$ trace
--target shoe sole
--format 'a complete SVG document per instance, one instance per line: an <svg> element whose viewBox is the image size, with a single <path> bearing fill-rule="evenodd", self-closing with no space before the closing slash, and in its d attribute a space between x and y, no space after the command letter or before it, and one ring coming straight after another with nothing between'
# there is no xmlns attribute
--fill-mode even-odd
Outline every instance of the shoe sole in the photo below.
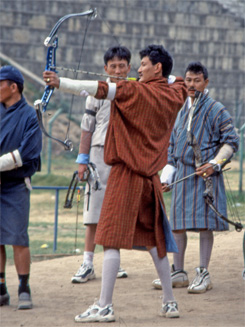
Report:
<svg viewBox="0 0 245 327"><path fill-rule="evenodd" d="M162 290L162 286L158 284L152 284L155 289L157 289Z"/></svg>
<svg viewBox="0 0 245 327"><path fill-rule="evenodd" d="M204 293L208 290L211 290L213 288L212 284L210 284L207 286L208 287L200 290L192 289L188 289L188 291L187 289L188 293L195 294L200 294Z"/></svg>
<svg viewBox="0 0 245 327"><path fill-rule="evenodd" d="M28 301L24 302L19 304L17 309L19 310L23 310L32 309L32 303Z"/></svg>
<svg viewBox="0 0 245 327"><path fill-rule="evenodd" d="M115 317L106 318L98 320L98 319L93 318L87 319L89 318L81 319L75 317L75 322L85 323L86 322L113 322L115 321Z"/></svg>
<svg viewBox="0 0 245 327"><path fill-rule="evenodd" d="M10 303L10 299L9 295L5 296L1 296L4 298L1 300L0 306L9 305Z"/></svg>
<svg viewBox="0 0 245 327"><path fill-rule="evenodd" d="M124 273L123 274L119 274L118 273L117 278L127 278L128 276L128 275Z"/></svg>
<svg viewBox="0 0 245 327"><path fill-rule="evenodd" d="M186 281L180 282L176 282L172 283L172 287L175 288L183 288L189 286L189 282L188 280ZM153 283L154 288L157 289L162 290L162 286L159 284L155 284Z"/></svg>
<svg viewBox="0 0 245 327"><path fill-rule="evenodd" d="M186 281L179 282L177 281L172 283L172 287L175 288L181 288L189 286L189 280L184 280Z"/></svg>
<svg viewBox="0 0 245 327"><path fill-rule="evenodd" d="M93 275L88 277L84 279L77 277L73 277L71 281L73 283L77 284L81 283L85 283L89 281L90 280L92 280L96 278L95 274Z"/></svg>
<svg viewBox="0 0 245 327"><path fill-rule="evenodd" d="M174 312L166 313L160 312L160 316L168 318L179 318L180 317L179 312Z"/></svg>

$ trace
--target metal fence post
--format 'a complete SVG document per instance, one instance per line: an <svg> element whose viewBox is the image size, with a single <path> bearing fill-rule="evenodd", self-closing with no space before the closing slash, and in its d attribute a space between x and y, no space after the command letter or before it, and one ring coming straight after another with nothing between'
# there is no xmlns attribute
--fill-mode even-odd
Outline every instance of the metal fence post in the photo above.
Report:
<svg viewBox="0 0 245 327"><path fill-rule="evenodd" d="M243 194L242 193L242 189L243 175L243 159L244 143L244 136L245 124L243 124L243 125L240 129L240 140L239 149L240 147L239 155L240 157L239 162L240 166L239 183L239 195Z"/></svg>
<svg viewBox="0 0 245 327"><path fill-rule="evenodd" d="M57 248L58 227L58 223L59 207L59 191L62 190L68 190L68 187L64 186L33 186L33 191L34 189L45 190L54 190L56 191L55 200L55 206L54 225L54 235L53 248L53 252L56 252ZM83 187L83 191L85 188L86 187ZM79 189L79 187L76 188Z"/></svg>
<svg viewBox="0 0 245 327"><path fill-rule="evenodd" d="M60 189L56 188L55 205L55 212L54 229L54 237L53 248L53 252L56 252L57 248L57 243L58 227L58 213L59 197L59 190Z"/></svg>

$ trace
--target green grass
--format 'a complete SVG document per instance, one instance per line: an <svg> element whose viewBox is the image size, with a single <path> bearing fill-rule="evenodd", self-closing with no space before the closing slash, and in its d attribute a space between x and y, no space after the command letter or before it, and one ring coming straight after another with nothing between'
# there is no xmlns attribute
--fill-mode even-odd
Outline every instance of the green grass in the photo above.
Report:
<svg viewBox="0 0 245 327"><path fill-rule="evenodd" d="M30 249L31 249L32 261L48 259L53 258L58 255L75 255L74 251L76 247L83 253L84 246L85 230L82 220L83 210L83 190L81 193L81 199L78 204L76 196L74 196L73 207L70 209L63 208L67 190L59 190L58 226L57 249L55 253L53 252L54 230L55 206L55 190L33 190L31 194L31 203L29 229ZM32 186L69 186L73 173L77 168L73 158L66 158L57 157L52 162L52 173L48 175L44 161L43 166L43 170L35 175L32 179ZM231 190L227 191L227 198L232 197L237 206L238 215L245 226L245 192L239 196L238 189L239 174L238 170L228 170L227 174ZM164 193L164 199L167 213L169 216L171 200L171 192ZM7 245L6 250L7 250L8 264L13 264L13 260L12 247ZM96 246L96 252L102 251L102 246ZM47 248L42 248L43 244L47 244ZM85 184L78 184L82 186ZM233 230L232 226L230 229Z"/></svg>

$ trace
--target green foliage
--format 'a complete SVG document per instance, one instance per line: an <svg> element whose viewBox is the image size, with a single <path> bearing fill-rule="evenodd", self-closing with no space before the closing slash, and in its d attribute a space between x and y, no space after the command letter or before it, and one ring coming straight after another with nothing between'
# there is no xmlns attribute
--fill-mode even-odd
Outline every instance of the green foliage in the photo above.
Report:
<svg viewBox="0 0 245 327"><path fill-rule="evenodd" d="M82 222L83 206L83 191L81 191L81 198L79 203L75 193L74 197L73 206L71 209L64 209L64 202L67 192L66 190L60 190L59 194L58 217L58 226L57 249L55 253L53 252L54 234L54 228L55 206L56 195L55 190L35 190L31 191L31 205L29 231L31 255L33 261L40 260L44 260L58 256L67 255L76 255L74 251L76 247L82 254L84 249L85 227ZM43 170L32 177L32 186L69 186L73 173L77 166L72 159L63 155L52 159L52 174L46 174L47 169L45 160L43 163ZM239 171L235 169L226 172L229 182L226 182L227 188L228 216L232 219L232 215L229 208L233 209L235 203L235 210L245 226L245 192L239 195L238 189ZM168 192L163 194L167 214L169 217L172 192ZM13 264L12 246L7 246L8 263ZM96 246L96 252L100 252L104 249L100 246ZM84 183L79 183L79 186L84 186ZM235 230L231 225L230 230ZM45 244L45 247L41 247Z"/></svg>
<svg viewBox="0 0 245 327"><path fill-rule="evenodd" d="M71 178L66 176L61 175L47 174L40 174L36 173L32 178L32 185L35 186L67 186L70 184Z"/></svg>

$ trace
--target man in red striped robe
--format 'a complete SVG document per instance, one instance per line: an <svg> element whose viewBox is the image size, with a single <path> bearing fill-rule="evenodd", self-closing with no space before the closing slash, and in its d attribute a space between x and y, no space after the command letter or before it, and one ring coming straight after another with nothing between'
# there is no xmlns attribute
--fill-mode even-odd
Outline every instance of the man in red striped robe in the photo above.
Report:
<svg viewBox="0 0 245 327"><path fill-rule="evenodd" d="M112 166L107 186L99 222L94 243L104 245L104 256L101 293L99 301L95 303L85 312L75 317L75 321L80 322L97 321L106 322L115 320L112 302L113 291L120 262L120 254L119 249L145 248L150 252L163 286L163 303L161 311L161 315L168 317L179 317L178 307L173 295L167 252L176 252L177 248L165 214L160 181L158 173L166 163L169 138L175 119L187 96L187 90L182 78L169 77L173 64L172 57L161 45L151 45L140 52L141 62L139 70L139 81L121 81L117 83L111 83L92 81L76 81L65 78L59 78L52 72L44 72L43 76L48 85L55 86L62 91L84 96L90 94L99 99L108 99L112 100L110 120L105 143L105 162Z"/></svg>

